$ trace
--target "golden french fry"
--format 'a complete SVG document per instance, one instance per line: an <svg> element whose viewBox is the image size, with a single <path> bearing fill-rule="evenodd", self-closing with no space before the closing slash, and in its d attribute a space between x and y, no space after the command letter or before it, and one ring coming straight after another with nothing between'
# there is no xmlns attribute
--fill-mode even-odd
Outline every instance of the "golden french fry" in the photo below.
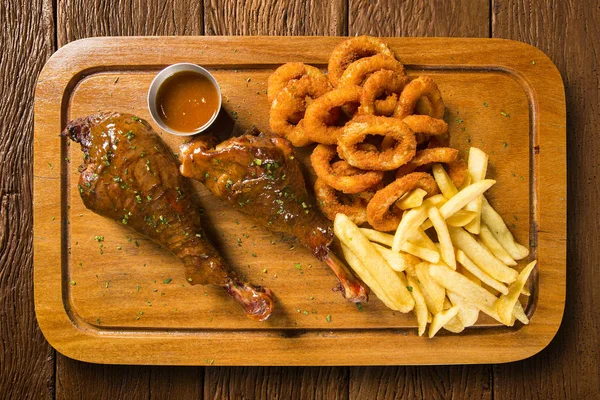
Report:
<svg viewBox="0 0 600 400"><path fill-rule="evenodd" d="M401 251L412 255L429 262L436 263L440 261L440 252L436 251L423 247L414 244L410 242L406 242L401 246Z"/></svg>
<svg viewBox="0 0 600 400"><path fill-rule="evenodd" d="M423 247L427 248L434 251L439 252L439 250L434 243L424 231L423 229L419 227L414 230L409 231L407 241L413 244Z"/></svg>
<svg viewBox="0 0 600 400"><path fill-rule="evenodd" d="M369 271L373 278L381 287L400 312L407 312L412 310L414 306L414 301L405 284L389 265L367 238L353 222L345 214L337 214L334 221L334 233L338 238L361 262Z"/></svg>
<svg viewBox="0 0 600 400"><path fill-rule="evenodd" d="M434 164L432 168L432 172L435 180L442 194L448 199L454 197L458 192L458 190L441 164Z"/></svg>
<svg viewBox="0 0 600 400"><path fill-rule="evenodd" d="M445 325L457 315L458 311L458 307L452 307L449 309L435 314L429 328L429 335L428 333L429 338L434 337L437 332Z"/></svg>
<svg viewBox="0 0 600 400"><path fill-rule="evenodd" d="M422 336L425 331L429 316L429 312L427 307L425 301L423 294L421 291L416 279L410 275L407 276L408 288L415 302L415 306L413 310L415 314L417 320L418 328L418 335Z"/></svg>
<svg viewBox="0 0 600 400"><path fill-rule="evenodd" d="M487 172L488 160L488 156L481 150L472 146L469 151L468 166L469 174L473 183L484 180ZM481 195L479 195L465 206L465 211L473 211L477 213L476 218L471 222L465 226L465 229L473 234L479 234L480 230L481 200L482 202Z"/></svg>
<svg viewBox="0 0 600 400"><path fill-rule="evenodd" d="M352 269L381 301L390 309L397 310L397 307L392 300L387 295L384 290L374 277L369 270L358 258L351 250L342 243L341 246L345 260Z"/></svg>
<svg viewBox="0 0 600 400"><path fill-rule="evenodd" d="M375 242L391 247L392 245L394 236L393 235L378 231L373 229L365 228L359 228L360 230L370 241Z"/></svg>
<svg viewBox="0 0 600 400"><path fill-rule="evenodd" d="M477 212L467 211L463 210L458 211L451 216L446 220L446 224L450 226L459 227L463 227L473 220L477 216Z"/></svg>
<svg viewBox="0 0 600 400"><path fill-rule="evenodd" d="M502 218L493 208L489 203L485 196L482 196L482 212L481 216L483 223L485 223L493 235L509 254L513 259L518 260L525 258L529 254L529 250L525 247L517 243Z"/></svg>
<svg viewBox="0 0 600 400"><path fill-rule="evenodd" d="M517 279L509 286L508 294L503 295L495 302L495 308L501 320L505 325L512 326L514 322L512 319L515 306L518 301L521 291L527 281L529 276L536 264L535 260L526 266L518 275Z"/></svg>
<svg viewBox="0 0 600 400"><path fill-rule="evenodd" d="M466 277L478 285L481 286L482 284L481 280L471 273L470 271L460 264L458 265L457 266L457 271L458 271Z"/></svg>
<svg viewBox="0 0 600 400"><path fill-rule="evenodd" d="M493 278L502 282L509 283L513 282L516 278L518 273L504 264L496 258L484 247L480 244L467 232L462 228L449 227L449 232L453 243L457 248L461 250L480 268Z"/></svg>
<svg viewBox="0 0 600 400"><path fill-rule="evenodd" d="M508 294L508 287L492 277L482 270L471 260L467 256L462 250L457 250L456 255L457 260L464 268L470 272L475 276L482 282L494 289L503 294Z"/></svg>
<svg viewBox="0 0 600 400"><path fill-rule="evenodd" d="M458 333L462 332L465 328L465 327L462 323L458 317L458 313L460 313L460 309L459 307L457 315L445 324L444 323L443 328L449 331L454 333ZM453 306L447 298L444 301L444 310L447 310L453 307Z"/></svg>
<svg viewBox="0 0 600 400"><path fill-rule="evenodd" d="M398 253L394 252L387 248L377 243L371 243L375 248L386 260L393 269L398 272L401 272L405 270L411 259L407 259L406 255L402 253Z"/></svg>
<svg viewBox="0 0 600 400"><path fill-rule="evenodd" d="M515 304L515 305L512 317L515 318L521 322L525 325L529 324L529 319L526 315L520 302L518 300Z"/></svg>
<svg viewBox="0 0 600 400"><path fill-rule="evenodd" d="M454 249L447 226L438 209L434 207L428 208L428 216L432 223L437 233L440 246L441 257L444 262L453 269L456 269L456 263Z"/></svg>
<svg viewBox="0 0 600 400"><path fill-rule="evenodd" d="M402 210L405 210L417 207L422 205L424 197L428 194L426 191L420 188L416 188L406 194L402 197L394 204Z"/></svg>
<svg viewBox="0 0 600 400"><path fill-rule="evenodd" d="M406 243L411 231L416 230L427 218L427 208L425 204L405 212L395 233L392 245L392 250L398 252L402 249L403 244Z"/></svg>
<svg viewBox="0 0 600 400"><path fill-rule="evenodd" d="M452 292L447 291L447 295L452 305L458 307L459 310L457 316L465 328L473 325L477 322L479 315L479 310L475 307L468 304L464 299Z"/></svg>
<svg viewBox="0 0 600 400"><path fill-rule="evenodd" d="M509 266L515 266L518 264L502 246L493 235L489 229L485 224L481 224L479 238L485 247L496 257L504 263Z"/></svg>
<svg viewBox="0 0 600 400"><path fill-rule="evenodd" d="M493 185L497 181L488 179L471 184L460 191L439 208L441 214L444 219L448 219L452 215L478 196L482 194Z"/></svg>
<svg viewBox="0 0 600 400"><path fill-rule="evenodd" d="M430 277L428 273L428 264L426 261L415 266L417 282L430 312L434 315L442 311L446 292L444 288Z"/></svg>

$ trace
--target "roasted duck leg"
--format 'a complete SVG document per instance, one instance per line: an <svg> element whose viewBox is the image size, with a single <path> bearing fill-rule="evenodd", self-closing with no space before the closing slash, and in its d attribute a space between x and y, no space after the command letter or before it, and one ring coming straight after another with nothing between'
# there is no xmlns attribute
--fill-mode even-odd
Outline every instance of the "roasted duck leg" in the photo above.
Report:
<svg viewBox="0 0 600 400"><path fill-rule="evenodd" d="M261 321L269 317L273 308L272 292L268 289L254 286L239 279L209 241L201 225L200 207L196 202L186 178L180 175L175 157L147 122L128 114L111 113L94 115L74 120L68 124L63 134L81 145L84 156L84 164L80 168L79 191L86 207L98 214L113 219L142 234L169 250L184 262L186 280L191 284L211 284L223 287L243 308L249 318Z"/></svg>
<svg viewBox="0 0 600 400"><path fill-rule="evenodd" d="M320 260L326 262L338 277L342 293L347 300L354 302L367 301L368 290L330 250L333 234L330 222L320 213L309 199L299 163L294 157L291 143L283 138L254 131L240 137L232 138L214 147L211 137L201 137L180 147L182 160L181 173L185 176L201 181L216 196L227 201L239 211L252 217L258 225L264 226L273 232L295 237Z"/></svg>

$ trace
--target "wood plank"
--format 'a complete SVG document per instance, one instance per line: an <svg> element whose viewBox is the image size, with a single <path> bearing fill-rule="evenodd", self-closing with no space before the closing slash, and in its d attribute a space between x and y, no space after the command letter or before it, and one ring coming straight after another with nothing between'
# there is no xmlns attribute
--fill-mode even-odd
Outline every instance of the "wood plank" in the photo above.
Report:
<svg viewBox="0 0 600 400"><path fill-rule="evenodd" d="M597 300L600 295L600 287L597 282L600 253L596 239L600 233L600 209L597 205L600 182L598 178L600 143L598 128L600 124L598 63L600 36L600 11L596 0L580 1L507 0L493 2L493 36L518 40L532 44L546 53L558 67L565 83L567 103L568 173L568 235L567 302L561 329L551 344L539 354L525 361L494 367L494 399L534 398L555 398L568 399L597 398L600 394L600 308Z"/></svg>
<svg viewBox="0 0 600 400"><path fill-rule="evenodd" d="M33 297L32 216L32 179L33 99L35 85L38 75L54 48L54 24L51 1L36 1L23 0L0 3L0 14L3 27L0 36L0 128L0 397L17 399L28 398L51 399L53 395L54 365L54 352L41 333L35 318Z"/></svg>
<svg viewBox="0 0 600 400"><path fill-rule="evenodd" d="M72 41L92 36L173 35L202 35L204 30L202 2L191 0L146 1L142 0L127 1L121 0L112 2L80 0L72 1L58 0L57 7L58 45L62 46ZM56 397L66 399L77 398L86 399L143 398L168 399L201 398L203 389L203 368L165 368L145 367L107 366L84 363L67 358L59 354L56 363Z"/></svg>
<svg viewBox="0 0 600 400"><path fill-rule="evenodd" d="M485 0L470 1L466 0L448 2L444 1L429 1L399 2L391 0L349 0L349 35L402 36L442 36L489 37L489 2ZM492 369L488 366L454 366L450 367L370 367L352 368L350 374L350 399L382 398L475 398L488 399L492 397L491 390Z"/></svg>
<svg viewBox="0 0 600 400"><path fill-rule="evenodd" d="M198 35L204 34L202 1L188 0L117 0L113 1L91 0L57 0L57 24L58 46L60 47L72 41L86 37L103 36Z"/></svg>
<svg viewBox="0 0 600 400"><path fill-rule="evenodd" d="M283 1L273 0L255 0L241 2L237 0L204 0L206 31L206 35L293 35L297 36L310 35L323 35L342 36L347 33L347 5L345 0L320 1L316 0L287 0Z"/></svg>
<svg viewBox="0 0 600 400"><path fill-rule="evenodd" d="M296 367L292 368L282 367L218 367L214 368L207 368L204 395L204 399L222 399L227 400L263 398L268 399L316 399L335 400L348 398L348 369L340 367Z"/></svg>
<svg viewBox="0 0 600 400"><path fill-rule="evenodd" d="M398 36L477 37L489 37L489 0L427 1L364 0L349 0L349 6L348 35Z"/></svg>

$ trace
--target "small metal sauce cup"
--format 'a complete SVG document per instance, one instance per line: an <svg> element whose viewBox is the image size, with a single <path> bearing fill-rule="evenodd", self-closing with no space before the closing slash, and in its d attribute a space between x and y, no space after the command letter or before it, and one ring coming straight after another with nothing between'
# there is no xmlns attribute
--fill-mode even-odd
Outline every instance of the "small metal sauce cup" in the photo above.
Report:
<svg viewBox="0 0 600 400"><path fill-rule="evenodd" d="M153 80L149 88L147 99L149 111L151 116L154 121L160 128L169 133L180 136L191 136L202 132L208 128L216 119L221 109L222 101L220 86L212 74L204 68L192 63L177 63L169 66L159 72ZM213 116L204 125L193 131L189 132L183 132L172 129L165 124L160 115L157 105L157 96L160 86L169 78L175 74L183 71L189 71L197 73L207 78L213 85L217 92L219 101L217 109Z"/></svg>

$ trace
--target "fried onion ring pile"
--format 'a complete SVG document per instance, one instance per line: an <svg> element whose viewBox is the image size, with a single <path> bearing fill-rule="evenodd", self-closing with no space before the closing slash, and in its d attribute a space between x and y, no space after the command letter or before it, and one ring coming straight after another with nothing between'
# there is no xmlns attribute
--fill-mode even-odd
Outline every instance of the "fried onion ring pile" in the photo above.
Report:
<svg viewBox="0 0 600 400"><path fill-rule="evenodd" d="M433 78L429 76L408 77L402 64L388 46L378 38L363 36L341 42L330 55L327 76L316 68L300 63L288 63L278 68L269 79L268 95L271 102L270 123L273 131L289 139L296 146L304 146L313 142L318 143L309 157L317 178L314 187L320 209L332 221L337 213L345 213L358 225L368 222L375 230L390 231L396 229L402 217L402 211L393 204L405 194L416 188L423 188L429 197L437 192L437 185L429 171L434 163L444 164L451 179L459 189L469 178L467 163L459 158L458 150L449 147L450 137L448 124L443 120L445 107L440 90ZM384 187L394 175L396 180Z"/></svg>
<svg viewBox="0 0 600 400"><path fill-rule="evenodd" d="M345 41L338 45L333 51L330 57L328 65L328 73L330 82L337 88L339 80L350 64L360 59L380 54L393 58L394 54L385 43L376 38L365 36L359 36Z"/></svg>
<svg viewBox="0 0 600 400"><path fill-rule="evenodd" d="M285 137L292 142L293 146L302 147L313 142L305 133L304 126L304 117L307 106L307 99L315 99L327 93L330 89L330 84L306 75L297 80L292 80L288 82L287 86L280 91L272 102L269 121L272 132Z"/></svg>

